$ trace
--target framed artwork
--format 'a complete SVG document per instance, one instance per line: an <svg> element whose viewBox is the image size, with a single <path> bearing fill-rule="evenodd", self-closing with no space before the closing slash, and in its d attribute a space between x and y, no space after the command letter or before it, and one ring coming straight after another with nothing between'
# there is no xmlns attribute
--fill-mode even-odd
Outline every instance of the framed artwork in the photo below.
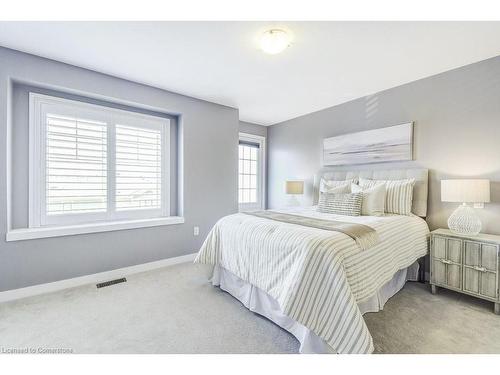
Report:
<svg viewBox="0 0 500 375"><path fill-rule="evenodd" d="M323 165L328 166L332 166L375 163L412 160L413 126L413 122L371 130L347 134L324 139L323 156Z"/></svg>

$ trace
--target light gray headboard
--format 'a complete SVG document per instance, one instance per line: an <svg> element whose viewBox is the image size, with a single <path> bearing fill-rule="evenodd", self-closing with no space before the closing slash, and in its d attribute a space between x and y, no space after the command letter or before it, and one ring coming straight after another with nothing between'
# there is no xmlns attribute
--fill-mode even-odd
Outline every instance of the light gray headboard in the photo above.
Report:
<svg viewBox="0 0 500 375"><path fill-rule="evenodd" d="M360 170L350 171L348 170L340 171L332 169L326 169L322 170L315 176L314 183L314 195L313 200L314 204L317 204L319 193L319 184L321 177L322 177L328 180L343 180L358 177L373 179L394 180L410 178L415 178L416 182L414 188L413 197L412 212L418 216L425 217L427 213L428 187L428 169L413 168L411 169L376 170Z"/></svg>

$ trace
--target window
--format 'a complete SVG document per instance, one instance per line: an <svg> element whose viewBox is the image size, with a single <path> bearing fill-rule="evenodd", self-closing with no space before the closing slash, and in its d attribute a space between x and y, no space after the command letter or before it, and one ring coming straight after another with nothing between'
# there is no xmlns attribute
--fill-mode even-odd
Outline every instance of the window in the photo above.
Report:
<svg viewBox="0 0 500 375"><path fill-rule="evenodd" d="M240 210L265 209L265 204L264 200L265 192L265 181L264 177L265 173L265 138L263 137L244 133L240 133L239 142L239 180L238 197Z"/></svg>
<svg viewBox="0 0 500 375"><path fill-rule="evenodd" d="M30 210L29 217L30 227L74 224L127 219L143 219L169 216L169 146L170 124L168 119L53 97L30 93Z"/></svg>

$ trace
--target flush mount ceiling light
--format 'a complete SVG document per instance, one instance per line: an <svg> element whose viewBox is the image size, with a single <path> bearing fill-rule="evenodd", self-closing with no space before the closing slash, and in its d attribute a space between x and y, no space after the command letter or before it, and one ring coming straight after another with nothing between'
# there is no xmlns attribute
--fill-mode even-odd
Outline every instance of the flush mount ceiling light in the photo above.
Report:
<svg viewBox="0 0 500 375"><path fill-rule="evenodd" d="M270 29L263 33L260 39L260 46L262 50L266 53L271 54L277 54L283 51L290 46L291 42L291 35L284 30L280 29Z"/></svg>

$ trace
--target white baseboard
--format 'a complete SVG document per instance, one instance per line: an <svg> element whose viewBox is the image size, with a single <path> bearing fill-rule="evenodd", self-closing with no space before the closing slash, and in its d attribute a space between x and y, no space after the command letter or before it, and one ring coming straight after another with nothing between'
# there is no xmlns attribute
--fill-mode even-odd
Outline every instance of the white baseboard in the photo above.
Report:
<svg viewBox="0 0 500 375"><path fill-rule="evenodd" d="M157 261L121 268L94 274L37 285L0 292L0 303L37 295L58 291L79 286L90 284L94 284L119 278L138 273L156 269L181 263L193 261L198 253L193 253L187 255L171 258L164 259Z"/></svg>

